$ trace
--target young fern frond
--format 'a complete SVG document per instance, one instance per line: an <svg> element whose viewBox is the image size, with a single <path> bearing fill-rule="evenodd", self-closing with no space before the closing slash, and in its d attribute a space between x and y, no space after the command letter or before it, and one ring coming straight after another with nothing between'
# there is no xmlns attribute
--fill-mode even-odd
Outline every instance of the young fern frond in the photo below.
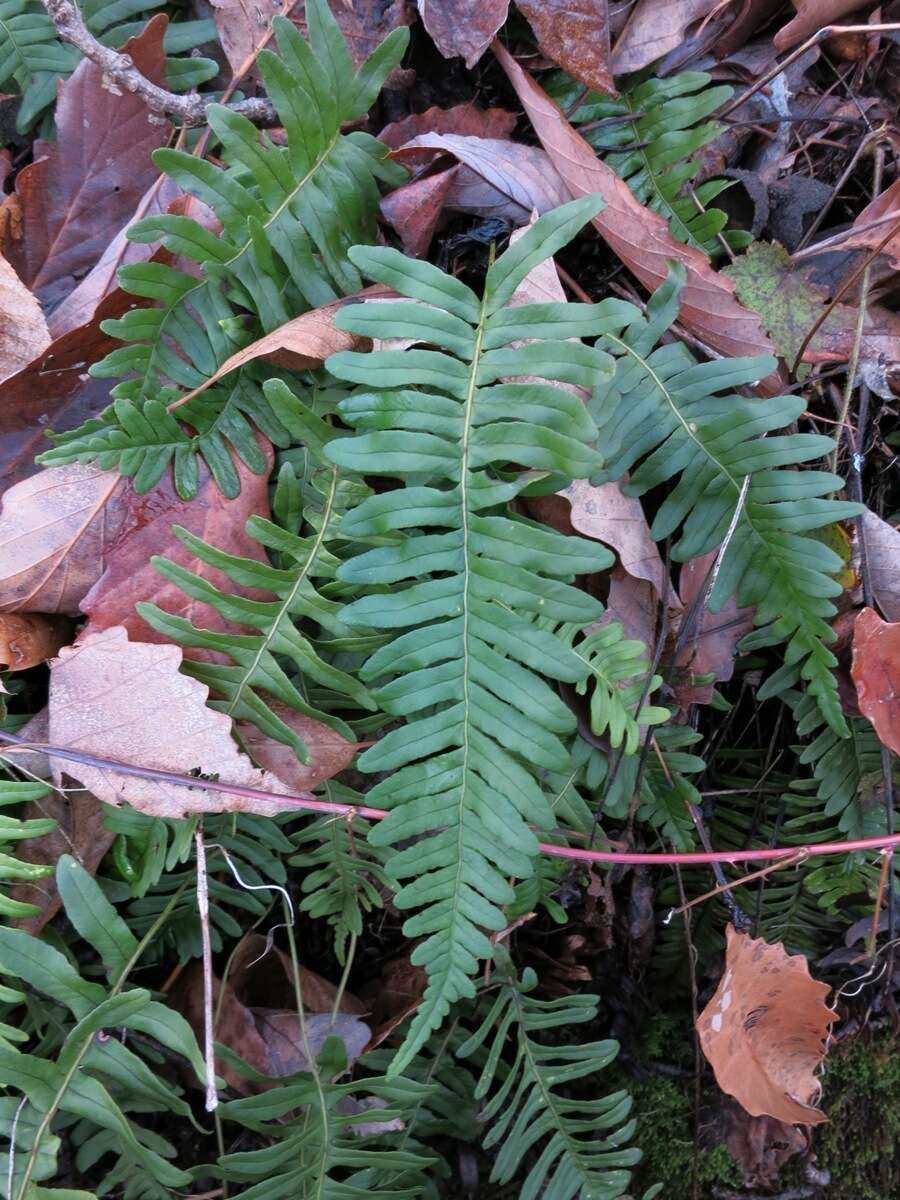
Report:
<svg viewBox="0 0 900 1200"><path fill-rule="evenodd" d="M697 363L681 343L655 345L677 315L684 270L674 264L668 279L650 299L646 318L619 302L602 301L597 307L607 318L602 342L616 360L616 379L591 403L606 461L594 483L630 476L622 490L637 497L664 484L673 485L656 513L650 533L657 539L674 536L673 559L684 562L717 547L737 520L710 599L714 612L734 593L740 605L754 608L758 628L741 644L747 648L786 643L785 663L760 689L759 698L779 694L803 679L828 724L841 736L848 736L833 671L837 661L826 645L836 639L828 621L836 611L830 599L842 591L834 576L842 566L839 555L808 533L859 513L860 505L824 498L843 487L841 478L824 471L783 469L828 455L835 443L830 437L796 432L767 436L792 425L805 409L803 398L791 396L749 400L727 389L754 383L771 371L775 361L765 356Z"/></svg>
<svg viewBox="0 0 900 1200"><path fill-rule="evenodd" d="M507 954L500 948L496 953L497 964L494 980L500 979L500 992L478 1030L456 1052L466 1058L490 1039L490 1049L475 1092L477 1098L490 1097L483 1110L485 1149L499 1145L490 1181L502 1185L512 1180L532 1152L539 1153L519 1191L519 1200L614 1200L627 1190L631 1167L641 1159L640 1150L627 1148L637 1124L628 1119L632 1101L625 1090L591 1100L569 1094L568 1086L604 1070L616 1057L619 1043L610 1040L577 1045L544 1044L535 1034L592 1021L597 1013L597 996L575 995L543 1002L530 995L538 979L530 968L519 982ZM514 1060L508 1068L502 1058L510 1039L514 1048ZM559 1094L560 1084L567 1088L567 1094Z"/></svg>
<svg viewBox="0 0 900 1200"><path fill-rule="evenodd" d="M208 122L222 145L223 168L174 148L157 150L153 160L184 189L207 204L223 224L217 235L190 217L168 214L142 219L128 230L131 240L161 244L202 267L199 278L164 263L150 262L123 267L118 276L125 290L159 304L133 309L119 320L103 322L104 330L127 343L91 369L96 376L129 378L113 388L114 405L76 431L58 435L42 462L94 461L132 476L138 492L151 489L172 462L179 494L189 498L197 491L197 454L205 460L222 491L231 497L239 491L239 480L227 448L229 444L252 472L261 473L266 465L253 432L256 425L277 445L287 445L285 431L261 390L259 367L243 366L171 414L166 407L206 382L240 345L308 310L360 289L361 277L346 255L350 245L375 239L379 178L396 184L406 173L386 159L387 147L361 130L342 135L341 124L367 112L389 72L400 62L409 34L405 28L394 30L355 73L343 35L324 0L307 0L308 45L287 17L272 19L280 56L266 49L258 57L260 73L287 135L287 147L278 146L245 118L218 104L208 108ZM253 315L254 324L247 330L241 309Z"/></svg>
<svg viewBox="0 0 900 1200"><path fill-rule="evenodd" d="M49 818L34 818L28 819L2 814L0 818L0 871L0 885L34 883L52 873L52 867L28 863L18 858L15 853L16 844L24 840L45 836L56 828L58 822ZM44 799L51 791L49 786L39 782L21 782L0 778L0 808L4 809ZM20 919L38 914L39 909L34 905L15 900L0 892L0 916L9 919Z"/></svg>
<svg viewBox="0 0 900 1200"><path fill-rule="evenodd" d="M368 1078L342 1083L332 1082L346 1072L346 1053L339 1037L328 1038L313 1071L295 1076L293 1080L257 1096L231 1101L220 1107L221 1117L263 1136L265 1148L227 1154L218 1160L224 1180L246 1185L234 1194L237 1200L367 1200L412 1200L424 1190L423 1172L434 1162L431 1157L393 1146L396 1137L368 1131L365 1126L402 1120L430 1089L411 1079ZM365 1101L371 1097L386 1105L369 1110ZM399 1176L404 1182L395 1188L391 1181Z"/></svg>
<svg viewBox="0 0 900 1200"><path fill-rule="evenodd" d="M267 695L294 711L324 723L352 742L353 729L333 711L333 703L311 704L305 693L309 684L322 690L326 699L334 694L370 711L376 707L365 686L356 677L327 662L314 640L299 628L302 621L316 623L322 635L346 639L352 634L342 619L340 603L322 595L321 585L334 579L340 562L331 548L339 539L342 514L369 493L361 484L342 478L336 467L323 458L324 447L334 435L330 426L304 406L280 380L267 382L265 392L284 425L322 465L312 481L320 501L309 509L309 529L301 536L257 515L247 521L246 532L280 559L280 566L228 554L176 526L174 532L199 560L220 570L237 584L274 594L274 600L256 600L229 593L184 567L159 556L153 559L155 567L188 595L217 609L228 621L257 629L259 633L221 633L197 628L189 620L143 602L136 606L143 619L175 643L215 651L230 658L230 664L185 662L182 669L208 686L214 698L210 705L239 721L250 721L264 733L289 746L307 764L310 754L300 735L270 706Z"/></svg>
<svg viewBox="0 0 900 1200"><path fill-rule="evenodd" d="M407 486L372 496L344 518L342 532L364 538L409 530L404 541L363 552L339 567L338 579L370 591L342 610L345 624L391 631L394 639L371 655L361 672L384 712L407 721L359 757L360 770L389 774L369 792L369 802L391 812L369 835L375 845L415 844L391 853L386 869L396 878L410 880L396 895L398 907L422 909L403 926L407 937L425 936L412 956L430 975L425 997L391 1070L400 1072L457 999L473 996L477 961L492 953L487 931L505 928L504 906L515 896L507 878L530 876L539 845L530 825L547 828L553 819L536 775L545 770L565 770L570 758L562 737L574 729L574 714L542 676L577 684L588 669L561 640L534 622L545 613L585 625L600 615L601 604L568 581L611 565L613 555L595 542L568 537L503 511L532 478L525 472L509 479L507 463L578 479L599 469L600 456L589 448L593 423L579 398L542 380L571 382L592 391L607 378L607 355L561 338L597 332L593 306L558 303L508 307L508 300L525 273L565 244L600 207L598 198L585 197L544 216L488 270L483 298L438 269L389 249L355 248L350 255L363 273L418 301L353 305L338 316L340 326L363 335L405 337L443 348L334 354L325 364L335 377L369 387L339 403L338 412L359 434L330 442L325 453L335 464L358 473L399 477ZM525 375L538 382L499 382Z"/></svg>
<svg viewBox="0 0 900 1200"><path fill-rule="evenodd" d="M692 196L688 190L701 165L694 156L720 133L723 127L709 117L733 94L729 86L711 86L711 77L704 72L688 71L666 78L649 78L625 88L617 98L589 91L569 118L577 126L585 126L583 136L613 170L626 181L638 200L664 217L675 239L715 256L723 250L720 234L732 249L743 248L752 238L743 230L723 232L728 221L725 212L709 206L732 182L724 179L711 179L696 186ZM567 112L577 98L582 85L564 75L558 75L550 85L550 92Z"/></svg>

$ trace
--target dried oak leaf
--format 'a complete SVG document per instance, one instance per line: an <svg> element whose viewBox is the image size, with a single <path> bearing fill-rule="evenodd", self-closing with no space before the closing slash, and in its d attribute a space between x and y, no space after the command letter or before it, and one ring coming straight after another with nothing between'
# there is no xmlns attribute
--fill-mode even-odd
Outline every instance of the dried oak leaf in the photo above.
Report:
<svg viewBox="0 0 900 1200"><path fill-rule="evenodd" d="M15 185L22 212L22 239L7 242L7 256L23 280L47 306L54 307L71 292L78 277L88 272L107 247L113 234L129 222L139 201L160 174L151 159L152 151L167 144L172 125L150 112L137 93L110 88L100 67L85 59L61 86L55 116L58 142L37 144L35 161L20 172ZM143 75L157 83L164 83L165 56L162 42L168 19L162 14L153 17L139 36L129 40L123 48Z"/></svg>
<svg viewBox="0 0 900 1200"><path fill-rule="evenodd" d="M267 791L286 791L281 780L256 768L231 738L232 719L206 706L209 688L179 671L183 656L179 647L130 642L124 628L115 627L87 636L72 647L63 649L51 667L49 694L49 744L144 767L217 778L220 782ZM153 817L180 817L190 812L244 811L269 816L284 811L286 802L242 796L127 776L110 768L65 761L64 770L105 803L116 805L126 802Z"/></svg>
<svg viewBox="0 0 900 1200"><path fill-rule="evenodd" d="M857 618L854 628L851 674L855 685L860 712L870 721L883 744L895 753L900 754L900 622L891 623L882 620L872 608L864 608Z"/></svg>
<svg viewBox="0 0 900 1200"><path fill-rule="evenodd" d="M666 279L671 259L681 263L686 268L686 283L682 294L679 320L709 346L726 356L771 354L774 348L762 330L759 316L738 302L733 283L712 267L705 253L675 241L664 218L638 202L626 183L611 168L597 158L589 144L572 127L559 107L550 99L536 81L525 72L497 40L492 47L526 111L537 136L573 198L597 192L607 205L592 223L613 251L646 288L654 290Z"/></svg>
<svg viewBox="0 0 900 1200"><path fill-rule="evenodd" d="M5 258L0 257L0 380L6 379L28 365L44 351L50 343L51 337L41 307L32 293Z"/></svg>
<svg viewBox="0 0 900 1200"><path fill-rule="evenodd" d="M423 25L444 58L462 57L470 70L481 57L507 18L510 0L416 0Z"/></svg>
<svg viewBox="0 0 900 1200"><path fill-rule="evenodd" d="M610 68L610 49L608 0L517 0L517 6L529 22L542 52L581 82L591 88L613 95L617 95Z"/></svg>
<svg viewBox="0 0 900 1200"><path fill-rule="evenodd" d="M72 637L73 625L67 618L40 614L0 614L0 668L5 667L15 671L23 671L35 666L54 656Z"/></svg>
<svg viewBox="0 0 900 1200"><path fill-rule="evenodd" d="M815 1073L825 1056L827 1033L837 1014L824 1003L831 987L810 977L808 963L802 955L788 955L781 943L770 945L728 926L725 971L714 995L698 1019L696 1027L704 1054L712 1067L719 1087L753 1116L767 1115L791 1124L819 1124L828 1118L815 1104L821 1088Z"/></svg>

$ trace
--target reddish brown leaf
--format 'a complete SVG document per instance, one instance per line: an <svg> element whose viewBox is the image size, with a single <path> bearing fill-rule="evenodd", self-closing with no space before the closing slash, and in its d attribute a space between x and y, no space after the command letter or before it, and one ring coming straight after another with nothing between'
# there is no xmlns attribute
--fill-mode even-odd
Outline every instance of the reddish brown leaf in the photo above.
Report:
<svg viewBox="0 0 900 1200"><path fill-rule="evenodd" d="M43 470L10 488L3 496L0 523L0 605L3 610L80 615L79 603L102 574L110 542L114 539L124 512L115 502L126 486L118 473L78 464Z"/></svg>
<svg viewBox="0 0 900 1200"><path fill-rule="evenodd" d="M725 970L716 992L696 1022L703 1052L712 1066L720 1089L735 1098L752 1116L767 1115L792 1124L818 1124L828 1119L815 1105L821 1087L815 1073L824 1058L829 1028L838 1015L824 1003L830 987L811 978L807 960L801 955L788 955L780 943L771 945L728 927Z"/></svg>
<svg viewBox="0 0 900 1200"><path fill-rule="evenodd" d="M625 638L641 640L651 650L656 641L659 610L659 596L653 584L630 575L617 563L609 575L609 589L603 614L591 628L608 625L618 621L623 627Z"/></svg>
<svg viewBox="0 0 900 1200"><path fill-rule="evenodd" d="M733 284L713 269L704 253L674 240L664 219L639 203L621 178L595 156L589 144L572 128L559 108L497 41L493 48L515 89L542 144L573 197L599 192L607 206L592 222L611 248L647 289L654 290L667 277L669 260L675 259L685 265L687 276L679 319L706 344L726 356L772 354L772 344L762 331L758 315L744 308L735 298Z"/></svg>
<svg viewBox="0 0 900 1200"><path fill-rule="evenodd" d="M517 6L530 23L542 52L570 74L589 87L613 95L617 94L610 69L610 44L607 0L517 0Z"/></svg>
<svg viewBox="0 0 900 1200"><path fill-rule="evenodd" d="M49 344L51 339L44 316L38 302L7 261L0 256L0 380L5 380L40 356Z"/></svg>
<svg viewBox="0 0 900 1200"><path fill-rule="evenodd" d="M900 754L900 622L890 623L882 620L872 608L864 608L857 618L854 630L851 674L856 688L860 712L870 721L883 744L895 753Z"/></svg>
<svg viewBox="0 0 900 1200"><path fill-rule="evenodd" d="M570 198L562 180L545 153L538 148L501 139L470 137L452 134L422 134L392 153L392 157L403 161L420 158L423 150L453 155L462 166L449 182L445 198L445 208L452 210L509 220L519 225L527 223L533 210L543 213L559 206Z"/></svg>
<svg viewBox="0 0 900 1200"><path fill-rule="evenodd" d="M0 668L5 667L13 671L23 671L39 664L52 657L71 640L74 627L67 618L42 614L8 614L0 614Z"/></svg>
<svg viewBox="0 0 900 1200"><path fill-rule="evenodd" d="M249 516L269 514L267 473L254 475L233 455L233 461L242 486L239 496L227 500L215 484L205 464L201 462L198 493L190 502L178 497L171 472L148 494L136 495L130 481L112 499L118 511L108 512L107 519L116 531L103 548L103 571L81 602L81 611L89 616L91 632L124 625L131 640L154 643L168 640L151 628L135 611L137 601L148 601L207 630L244 632L224 619L216 609L194 599L164 577L152 566L151 557L160 554L192 571L228 593L259 599L272 599L264 592L235 585L223 572L195 558L170 530L177 524L229 554L267 562L262 546L244 531ZM193 648L184 651L187 658L209 660L210 654ZM271 466L271 445L258 435L257 439Z"/></svg>
<svg viewBox="0 0 900 1200"><path fill-rule="evenodd" d="M462 57L470 70L481 57L507 18L510 0L417 0L420 16L427 31L444 58Z"/></svg>
<svg viewBox="0 0 900 1200"><path fill-rule="evenodd" d="M866 7L866 0L792 0L797 15L775 34L773 41L776 52L780 53L803 41L824 27L842 19L848 15Z"/></svg>
<svg viewBox="0 0 900 1200"><path fill-rule="evenodd" d="M900 621L900 530L884 521L867 508L859 518L865 543L867 564L875 602L886 619L893 622Z"/></svg>
<svg viewBox="0 0 900 1200"><path fill-rule="evenodd" d="M406 253L414 257L423 257L427 254L433 237L443 216L450 187L461 166L457 164L448 168L412 181L395 190L381 201L380 210L383 217L396 231L400 237Z"/></svg>
<svg viewBox="0 0 900 1200"><path fill-rule="evenodd" d="M388 125L379 134L377 139L395 150L417 136L424 134L452 134L485 138L504 139L511 135L517 120L515 114L499 108L479 109L469 101L447 109L434 106L421 113L412 114Z"/></svg>
<svg viewBox="0 0 900 1200"><path fill-rule="evenodd" d="M267 700L268 707L297 734L309 749L311 760L307 766L301 763L293 749L260 732L257 727L249 723L237 723L236 730L244 747L258 765L280 778L291 791L311 790L324 780L333 777L348 766L360 749L360 744L348 742L329 726L290 709L276 700Z"/></svg>
<svg viewBox="0 0 900 1200"><path fill-rule="evenodd" d="M612 71L617 75L638 71L681 45L690 26L721 6L719 0L639 0L631 10L625 27L618 39L612 54Z"/></svg>
<svg viewBox="0 0 900 1200"><path fill-rule="evenodd" d="M167 143L171 130L169 123L150 113L138 95L109 87L101 69L85 58L61 87L55 115L58 144L41 144L37 160L22 170L16 180L16 193L22 205L22 239L7 244L7 257L25 282L46 305L56 306L73 288L78 277L90 269L105 250L115 232L128 223L140 199L159 175L150 157L153 150ZM164 82L164 55L162 40L168 18L160 14L153 18L142 33L123 47L141 73L156 82Z"/></svg>
<svg viewBox="0 0 900 1200"><path fill-rule="evenodd" d="M0 409L0 461L4 486L8 488L38 471L33 457L50 447L44 430L64 431L75 427L107 406L113 381L94 378L87 374L89 366L122 344L99 329L101 320L121 317L126 310L135 306L135 299L118 290L102 302L92 322L88 327L71 331L52 343L39 358L3 382L3 403Z"/></svg>
<svg viewBox="0 0 900 1200"><path fill-rule="evenodd" d="M676 667L684 674L701 675L712 674L715 681L726 681L732 677L737 643L753 628L753 609L738 607L735 599L733 595L717 613L711 613L703 606L692 624L692 629L676 660ZM698 596L707 585L707 576L717 556L715 551L685 563L680 573L679 588L685 614L689 614ZM711 701L714 688L713 682L702 685L681 684L674 688L680 705L685 708L691 704L706 704Z"/></svg>
<svg viewBox="0 0 900 1200"><path fill-rule="evenodd" d="M751 1116L737 1104L731 1102L726 1111L728 1123L727 1148L743 1173L747 1186L771 1188L777 1184L779 1172L791 1158L808 1150L810 1141L808 1131L767 1116Z"/></svg>
<svg viewBox="0 0 900 1200"><path fill-rule="evenodd" d="M130 642L123 627L116 627L82 637L75 646L64 648L51 666L49 696L49 743L136 765L216 777L228 784L268 791L287 791L279 779L254 767L231 738L231 718L206 706L209 688L179 671L183 654L177 646ZM245 811L270 816L285 810L282 803L116 774L115 770L66 761L64 770L102 801L116 805L126 802L151 816L180 817L189 812Z"/></svg>
<svg viewBox="0 0 900 1200"><path fill-rule="evenodd" d="M897 179L859 213L847 235L841 238L840 249L856 248L873 249L880 245L892 227L900 223L900 179ZM900 230L897 230L880 252L886 255L895 269L900 269Z"/></svg>

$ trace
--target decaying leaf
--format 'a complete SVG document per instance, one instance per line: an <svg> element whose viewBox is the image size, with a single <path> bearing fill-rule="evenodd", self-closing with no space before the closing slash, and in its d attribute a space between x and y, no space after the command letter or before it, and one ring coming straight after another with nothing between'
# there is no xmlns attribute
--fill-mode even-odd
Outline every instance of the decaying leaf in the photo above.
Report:
<svg viewBox="0 0 900 1200"><path fill-rule="evenodd" d="M900 622L891 623L882 620L873 609L866 608L857 616L853 635L852 676L856 689L860 711L870 721L883 744L895 753L900 754Z"/></svg>
<svg viewBox="0 0 900 1200"><path fill-rule="evenodd" d="M612 70L617 75L638 71L680 46L685 38L689 26L705 17L721 4L719 0L639 0L630 11L625 27L618 39L612 53Z"/></svg>
<svg viewBox="0 0 900 1200"><path fill-rule="evenodd" d="M298 735L309 750L310 761L307 765L300 761L292 748L264 734L254 724L237 722L236 731L242 744L257 764L277 777L292 791L311 790L324 780L332 777L346 768L361 749L360 744L349 742L333 729L272 699L267 701L268 707Z"/></svg>
<svg viewBox="0 0 900 1200"><path fill-rule="evenodd" d="M231 735L231 718L206 706L208 687L179 672L183 652L176 646L130 642L124 628L115 627L85 637L74 646L63 649L51 668L49 696L49 741L53 745L141 766L211 777L230 784L268 791L288 790L273 775L255 768L248 757L237 749ZM262 800L121 775L110 769L65 761L64 770L105 803L116 805L126 802L151 816L180 817L190 812L243 811L268 816L284 811L285 802ZM54 770L60 771L60 760L54 761Z"/></svg>
<svg viewBox="0 0 900 1200"><path fill-rule="evenodd" d="M45 468L5 491L0 512L0 609L7 612L55 613L79 616L79 603L102 574L107 552L118 530L123 512L112 500L122 495L126 483L116 471L102 471L92 466L73 464L55 468Z"/></svg>
<svg viewBox="0 0 900 1200"><path fill-rule="evenodd" d="M412 257L424 257L428 251L435 233L443 220L448 194L454 179L461 169L460 163L414 180L384 197L380 204L381 216L398 232L405 252Z"/></svg>
<svg viewBox="0 0 900 1200"><path fill-rule="evenodd" d="M887 621L895 622L900 621L900 530L877 516L870 509L866 509L859 518L865 545L867 564L874 600Z"/></svg>
<svg viewBox="0 0 900 1200"><path fill-rule="evenodd" d="M796 11L796 16L776 33L773 40L775 51L780 53L803 41L823 27L840 20L865 6L865 0L791 0Z"/></svg>
<svg viewBox="0 0 900 1200"><path fill-rule="evenodd" d="M471 68L479 60L506 19L510 0L417 0L420 17L425 28L444 58L462 57L467 68Z"/></svg>
<svg viewBox="0 0 900 1200"><path fill-rule="evenodd" d="M675 661L678 671L687 675L712 675L715 681L727 681L733 674L737 643L753 628L753 609L738 607L735 597L731 596L717 613L712 613L702 606ZM685 620L702 590L708 587L708 576L719 551L714 550L684 564L680 573L679 586ZM674 691L681 706L710 703L715 683L699 684L684 682L676 685Z"/></svg>
<svg viewBox="0 0 900 1200"><path fill-rule="evenodd" d="M824 1003L831 987L811 978L807 961L802 955L788 955L781 944L769 945L762 938L755 939L728 926L725 971L714 995L698 1019L697 1030L704 1053L712 1067L721 1090L732 1096L753 1116L767 1115L792 1124L819 1124L828 1118L815 1104L821 1088L816 1072L824 1057L829 1029L837 1014Z"/></svg>
<svg viewBox="0 0 900 1200"><path fill-rule="evenodd" d="M841 239L840 245L842 249L856 248L873 249L880 246L891 230L900 220L900 179L897 179L876 197L859 213L847 235ZM881 253L888 257L894 269L900 269L900 230L896 230L894 234L882 248Z"/></svg>
<svg viewBox="0 0 900 1200"><path fill-rule="evenodd" d="M37 301L31 292L23 283L7 260L0 255L0 380L6 379L28 365L46 349L51 339L43 313Z"/></svg>
<svg viewBox="0 0 900 1200"><path fill-rule="evenodd" d="M42 614L0 613L0 668L4 667L14 671L26 670L39 664L54 656L71 638L74 626L67 618Z"/></svg>
<svg viewBox="0 0 900 1200"><path fill-rule="evenodd" d="M610 44L607 0L518 0L517 6L530 23L543 53L588 87L611 94L617 94L610 69Z"/></svg>
<svg viewBox="0 0 900 1200"><path fill-rule="evenodd" d="M397 149L416 137L425 134L451 134L484 138L502 139L510 137L518 119L515 114L496 107L481 109L470 102L465 102L446 109L434 106L420 113L413 113L384 127L378 135L378 139L393 149Z"/></svg>
<svg viewBox="0 0 900 1200"><path fill-rule="evenodd" d="M761 327L759 316L745 307L736 299L733 283L714 270L704 253L674 240L664 218L637 202L627 184L608 166L597 158L585 139L573 129L563 113L533 78L526 73L498 41L493 49L521 101L541 143L573 197L594 193L601 195L607 206L592 222L616 255L648 289L654 290L666 279L672 259L683 264L687 272L679 319L706 344L726 356L772 354L772 346Z"/></svg>

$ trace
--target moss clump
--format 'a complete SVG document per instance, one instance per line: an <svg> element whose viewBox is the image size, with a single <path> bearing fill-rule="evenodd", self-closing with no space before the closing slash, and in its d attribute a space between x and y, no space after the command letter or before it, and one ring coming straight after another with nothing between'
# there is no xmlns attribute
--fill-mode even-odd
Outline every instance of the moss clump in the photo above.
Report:
<svg viewBox="0 0 900 1200"><path fill-rule="evenodd" d="M832 1052L827 1061L827 1072L824 1078L822 1105L830 1121L815 1132L814 1145L818 1166L830 1172L829 1200L880 1200L900 1194L900 1039L888 1035L871 1041L860 1039L847 1048Z"/></svg>

